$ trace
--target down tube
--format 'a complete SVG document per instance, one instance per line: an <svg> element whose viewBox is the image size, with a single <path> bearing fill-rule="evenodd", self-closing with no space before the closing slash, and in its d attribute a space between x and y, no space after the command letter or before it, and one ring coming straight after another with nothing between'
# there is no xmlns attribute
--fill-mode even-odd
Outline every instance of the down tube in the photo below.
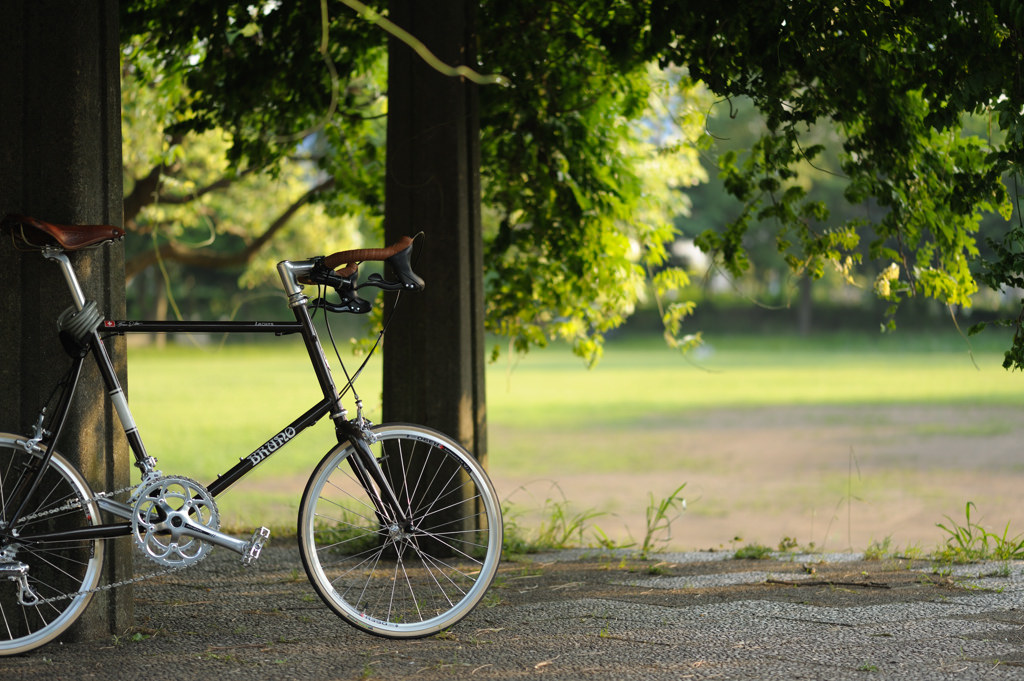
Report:
<svg viewBox="0 0 1024 681"><path fill-rule="evenodd" d="M208 486L208 490L214 497L224 491L261 463L267 459L304 430L318 422L331 408L331 401L325 398L307 411L251 453L243 458L233 467L228 471L218 476L216 480Z"/></svg>

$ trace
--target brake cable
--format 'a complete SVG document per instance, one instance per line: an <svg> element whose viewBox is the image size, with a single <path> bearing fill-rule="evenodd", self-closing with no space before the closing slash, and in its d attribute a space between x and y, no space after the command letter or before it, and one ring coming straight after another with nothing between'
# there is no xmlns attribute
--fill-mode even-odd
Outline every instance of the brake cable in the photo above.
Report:
<svg viewBox="0 0 1024 681"><path fill-rule="evenodd" d="M355 382L379 347L382 340L394 316L401 298L400 289L396 294L394 303L391 307L390 313L384 314L384 319L381 328L374 342L356 371L350 375L344 362L341 357L337 342L333 334L329 314L324 313L325 326L333 349L346 380L346 384L339 394L341 398L351 390L358 408L361 412L362 402L355 387Z"/></svg>

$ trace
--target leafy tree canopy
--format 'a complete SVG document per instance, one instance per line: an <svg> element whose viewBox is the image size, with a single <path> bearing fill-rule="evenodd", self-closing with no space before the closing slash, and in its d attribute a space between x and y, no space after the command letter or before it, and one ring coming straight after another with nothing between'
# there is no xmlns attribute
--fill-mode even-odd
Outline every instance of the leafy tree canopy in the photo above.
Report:
<svg viewBox="0 0 1024 681"><path fill-rule="evenodd" d="M767 118L767 131L746 152L722 156L719 173L746 210L727 229L705 233L699 242L734 273L744 272L750 220L770 218L777 224L776 246L793 269L818 277L829 264L845 272L857 266L860 240L868 238L870 256L888 261L875 285L878 294L895 301L918 292L951 304L968 305L979 279L992 287L1023 286L1024 225L1010 223L988 262L980 262L976 228L983 213L997 211L1008 219L1013 208L1002 178L1019 175L1024 157L1024 4L1014 0L935 3L922 0L853 0L840 4L803 0L752 0L742 6L687 0L601 0L521 4L481 0L478 9L479 69L502 74L511 85L481 89L482 170L487 213L493 220L487 238L489 324L524 348L556 335L570 339L584 357L598 356L602 334L630 313L647 271L661 272L658 287L665 292L685 281L685 273L661 269L672 230L650 178L651 161L672 158L676 186L700 180L692 155L708 138L700 135L701 83L725 103L748 96ZM177 112L176 131L222 128L232 136L228 157L235 167L275 167L311 130L320 132L332 149L321 164L335 179L331 195L366 205L378 205L383 153L366 126L374 121L367 105L381 96L379 66L387 36L348 6L325 2L230 2L226 0L137 0L123 4L125 36L139 36L164 71L180 72L191 96ZM833 219L798 180L825 150L808 131L821 120L831 120L842 134L841 168L849 201L864 207L860 219ZM991 125L983 136L964 133L963 122L968 115L987 117ZM1006 365L1024 367L1020 319L1008 321L1019 330ZM675 126L671 135L657 134L658 108L666 104ZM680 303L663 310L670 327L677 328L688 307Z"/></svg>
<svg viewBox="0 0 1024 681"><path fill-rule="evenodd" d="M340 218L327 215L327 205L310 201L335 185L333 177L317 168L323 152L313 139L274 162L274 173L258 172L256 167L232 165L227 158L233 139L219 127L201 132L176 129L176 124L188 106L191 91L181 82L182 71L163 70L135 40L124 44L124 64L121 77L122 102L121 111L126 227L136 236L127 243L126 272L129 282L151 265L166 269L172 263L201 268L225 268L242 272L241 284L251 288L273 276L275 262L295 254L360 246L359 225L375 219L354 213Z"/></svg>
<svg viewBox="0 0 1024 681"><path fill-rule="evenodd" d="M1002 178L1021 171L1024 136L1024 71L1024 5L1018 2L933 3L874 0L841 4L765 0L748 4L740 14L710 3L699 8L691 2L654 2L651 6L650 57L684 64L721 97L749 96L766 116L770 130L752 148L747 159L725 158L722 169L727 188L750 209L722 235L707 235L705 245L723 254L726 266L737 273L745 268L743 240L750 216L777 218L780 227L778 244L793 266L818 274L826 260L845 268L845 254L853 249L867 225L872 229L871 256L892 261L875 286L880 295L895 300L917 291L951 304L968 305L977 287L971 268L978 254L975 234L983 211L999 211L1008 219L1012 210ZM844 134L842 170L847 179L847 199L874 207L860 220L831 225L820 204L806 201L804 191L793 183L797 165L820 154L823 148L800 143L810 125L830 118ZM964 134L963 121L970 113L988 116L996 133L982 137ZM986 281L999 288L1020 265L1007 261L988 271ZM1020 224L1008 228L1009 244L1019 240Z"/></svg>

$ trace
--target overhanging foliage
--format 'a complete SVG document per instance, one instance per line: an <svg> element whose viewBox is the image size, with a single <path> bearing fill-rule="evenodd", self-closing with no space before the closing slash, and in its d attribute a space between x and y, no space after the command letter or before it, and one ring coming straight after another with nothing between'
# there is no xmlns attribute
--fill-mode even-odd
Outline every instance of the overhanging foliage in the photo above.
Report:
<svg viewBox="0 0 1024 681"><path fill-rule="evenodd" d="M982 213L998 211L1008 218L1013 207L1002 178L1019 175L1024 153L1024 4L1013 0L955 2L856 0L839 4L794 0L752 0L740 6L689 0L590 0L523 5L485 0L478 5L479 67L505 76L512 85L481 90L482 161L485 199L494 226L487 234L489 325L523 349L557 335L568 339L590 360L599 354L602 335L631 313L649 268L661 268L672 223L651 213L642 165L657 154L692 153L699 141L689 128L671 143L651 142L635 123L651 113L651 62L676 69L669 93L692 108L698 80L719 98L749 97L766 116L769 130L747 153L724 158L721 169L730 192L746 207L739 220L701 240L733 272L743 272L750 220L770 218L778 225L778 247L792 268L819 277L829 263L849 272L860 240L869 241L871 257L894 263L876 289L894 301L919 293L953 305L967 305L979 279L994 288L1019 285L1024 257L1024 225L1010 221L989 262L981 262L975 233ZM304 131L324 130L345 154L345 164L325 156L324 165L336 178L333 193L365 202L376 202L381 151L360 137L365 101L357 80L378 60L386 42L384 33L347 8L323 2L237 4L223 0L138 0L125 4L123 24L128 35L146 35L149 49L183 74L193 96L178 125L192 130L220 126L232 133L231 160L262 166L289 152ZM831 119L843 134L842 169L849 201L866 206L862 219L837 223L796 182L821 149L804 143L809 125ZM967 115L989 117L990 135L964 134L961 123ZM1024 367L1024 341L1018 332L1006 364ZM682 184L700 177L695 168L677 178ZM665 312L675 324L686 308Z"/></svg>

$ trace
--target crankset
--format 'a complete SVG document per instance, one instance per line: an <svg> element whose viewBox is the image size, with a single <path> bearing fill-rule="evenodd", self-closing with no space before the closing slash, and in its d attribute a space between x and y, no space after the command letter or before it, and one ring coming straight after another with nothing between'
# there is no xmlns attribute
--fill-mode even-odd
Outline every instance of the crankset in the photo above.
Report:
<svg viewBox="0 0 1024 681"><path fill-rule="evenodd" d="M213 536L219 530L219 514L213 498L203 486L185 477L166 476L154 479L140 489L132 513L131 523L133 536L136 544L149 559L158 564L170 567L187 566L202 560L210 550L211 544L203 539Z"/></svg>
<svg viewBox="0 0 1024 681"><path fill-rule="evenodd" d="M186 567L203 559L214 544L241 553L243 565L253 564L271 535L265 527L257 528L249 540L241 540L219 531L219 513L213 497L205 487L189 478L174 476L161 476L144 483L136 492L130 515L132 535L137 546L150 560L167 567ZM101 502L99 506L115 513L119 510L116 504Z"/></svg>

